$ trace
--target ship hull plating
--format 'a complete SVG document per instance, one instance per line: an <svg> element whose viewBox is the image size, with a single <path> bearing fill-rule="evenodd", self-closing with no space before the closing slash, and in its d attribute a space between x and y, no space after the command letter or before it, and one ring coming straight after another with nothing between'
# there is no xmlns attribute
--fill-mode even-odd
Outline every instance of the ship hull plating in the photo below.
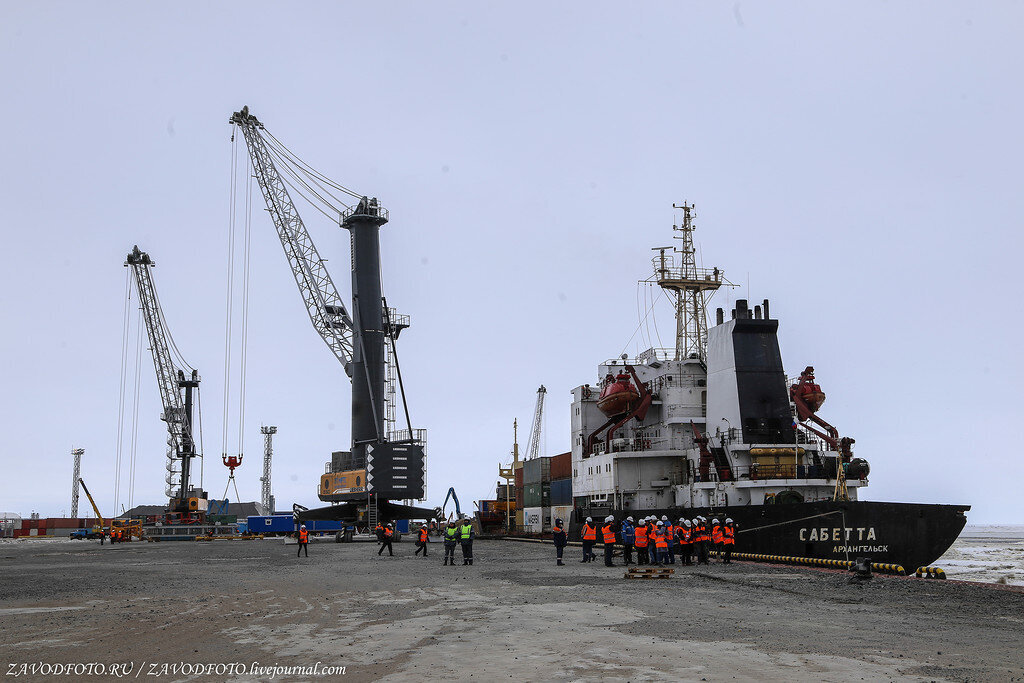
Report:
<svg viewBox="0 0 1024 683"><path fill-rule="evenodd" d="M875 562L902 565L908 573L934 562L954 543L967 521L965 513L971 506L860 501L820 501L805 503L709 508L681 508L658 510L614 510L596 507L578 509L574 524L575 529L588 515L598 520L612 513L618 522L630 515L637 519L654 514L659 519L664 515L675 524L681 517L691 519L700 514L710 520L732 518L738 526L734 552L844 560L866 557Z"/></svg>

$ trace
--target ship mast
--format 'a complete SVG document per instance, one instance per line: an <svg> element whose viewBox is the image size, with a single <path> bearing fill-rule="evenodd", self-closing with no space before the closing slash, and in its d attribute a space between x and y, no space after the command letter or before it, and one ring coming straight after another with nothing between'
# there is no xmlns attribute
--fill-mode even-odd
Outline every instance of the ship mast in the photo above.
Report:
<svg viewBox="0 0 1024 683"><path fill-rule="evenodd" d="M652 260L658 285L674 294L675 298L677 327L676 332L675 360L698 358L706 364L707 319L706 314L707 303L721 285L734 286L724 278L723 271L716 267L711 269L697 268L693 241L694 221L694 205L685 203L681 205L673 204L673 208L683 209L682 225L673 224L674 238L681 241L681 247L660 247L652 249L659 254Z"/></svg>

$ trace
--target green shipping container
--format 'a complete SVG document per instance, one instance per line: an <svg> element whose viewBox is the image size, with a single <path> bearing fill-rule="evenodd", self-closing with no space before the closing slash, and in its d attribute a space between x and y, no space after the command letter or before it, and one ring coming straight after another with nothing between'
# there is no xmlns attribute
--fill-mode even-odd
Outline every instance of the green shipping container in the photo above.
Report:
<svg viewBox="0 0 1024 683"><path fill-rule="evenodd" d="M524 508L545 507L550 507L550 482L526 484L524 490Z"/></svg>

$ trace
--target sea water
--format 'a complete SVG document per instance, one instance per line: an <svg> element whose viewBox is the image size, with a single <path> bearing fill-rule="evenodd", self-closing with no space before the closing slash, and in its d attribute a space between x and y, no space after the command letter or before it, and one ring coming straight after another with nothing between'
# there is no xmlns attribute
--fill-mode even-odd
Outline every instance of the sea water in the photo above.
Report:
<svg viewBox="0 0 1024 683"><path fill-rule="evenodd" d="M943 569L949 579L1020 585L1024 585L1024 525L976 525L968 524L954 544L934 565Z"/></svg>

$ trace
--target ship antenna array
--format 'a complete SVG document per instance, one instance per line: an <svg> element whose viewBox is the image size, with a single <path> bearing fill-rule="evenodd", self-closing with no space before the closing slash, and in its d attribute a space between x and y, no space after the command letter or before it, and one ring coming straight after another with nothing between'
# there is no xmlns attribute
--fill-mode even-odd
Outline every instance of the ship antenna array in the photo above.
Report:
<svg viewBox="0 0 1024 683"><path fill-rule="evenodd" d="M652 250L658 253L652 260L654 268L654 279L663 289L675 294L676 328L675 360L695 358L706 364L707 320L706 309L709 300L721 286L736 286L725 279L723 271L717 267L709 269L697 266L693 239L695 211L695 205L684 202L681 206L673 203L673 208L682 210L683 215L681 225L673 224L674 238L681 241L681 246L656 247Z"/></svg>

